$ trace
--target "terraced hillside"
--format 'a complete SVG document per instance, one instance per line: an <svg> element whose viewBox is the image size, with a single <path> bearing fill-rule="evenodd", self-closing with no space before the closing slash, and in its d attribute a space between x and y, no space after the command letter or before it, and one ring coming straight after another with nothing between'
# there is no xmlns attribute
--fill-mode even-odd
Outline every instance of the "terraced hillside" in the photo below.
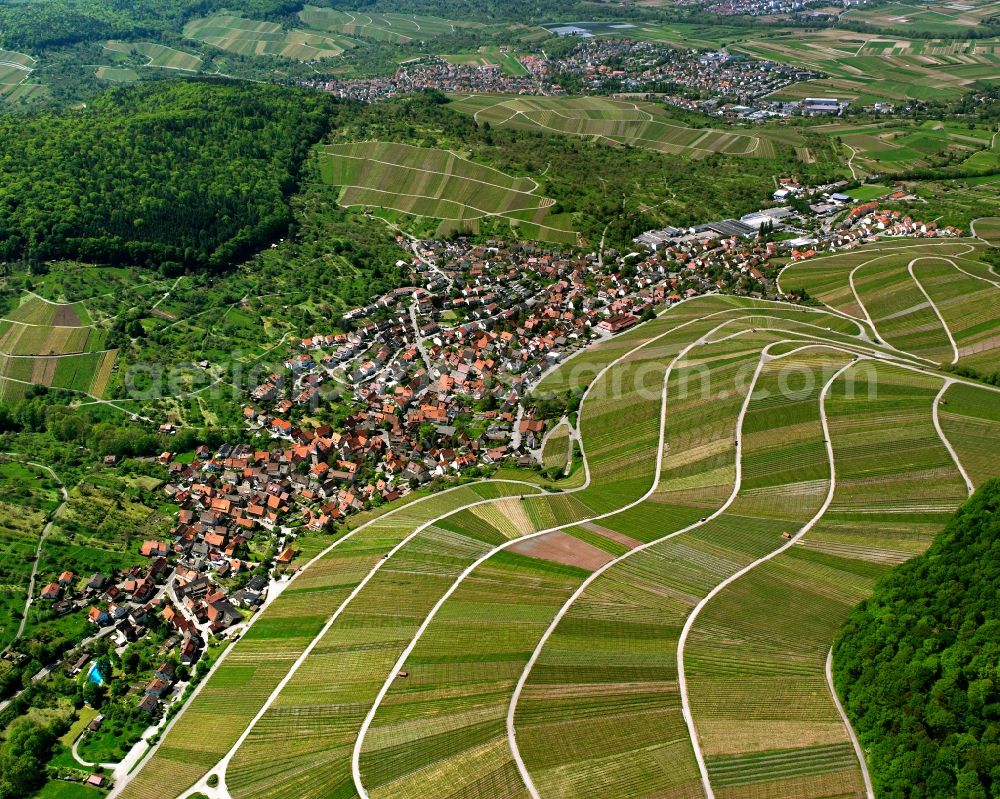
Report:
<svg viewBox="0 0 1000 799"><path fill-rule="evenodd" d="M125 42L112 40L105 43L104 49L112 53L123 55L139 54L147 59L146 67L185 72L196 72L202 69L203 62L200 56L153 42Z"/></svg>
<svg viewBox="0 0 1000 799"><path fill-rule="evenodd" d="M488 217L498 217L509 221L522 237L566 243L576 243L577 235L569 226L571 221L568 215L550 213L555 201L537 194L538 184L530 178L515 177L467 159L451 151L387 142L355 142L326 146L321 163L321 179L329 185L341 187L339 202L345 206L361 206L374 210L399 212L413 217L440 220L439 234L455 229L478 229L478 221Z"/></svg>
<svg viewBox="0 0 1000 799"><path fill-rule="evenodd" d="M1000 432L1000 391L938 370L950 351L934 333L883 323L905 318L871 300L871 319L831 278L810 291L830 307L812 308L714 295L689 300L568 360L539 387L562 395L568 388L585 388L572 440L564 420L542 449L548 464L564 463L570 446L583 461L578 487L549 494L527 483L486 480L417 499L342 534L296 576L227 653L139 770L113 795L149 799L195 795L244 799L315 797L536 799L605 796L691 798L872 797L862 755L828 682L827 657L835 631L881 573L926 548L948 515L993 469L988 445ZM977 287L986 272L975 245L959 241L942 250ZM920 259L914 270L920 285L946 306L954 275ZM894 295L906 290L896 279L923 250L893 252L887 247L851 257L885 257ZM954 328L959 346L989 352L971 328Z"/></svg>
<svg viewBox="0 0 1000 799"><path fill-rule="evenodd" d="M254 20L226 14L221 14L191 21L184 27L184 36L241 56L266 55L301 61L313 61L336 57L356 44L353 40L333 33L325 33L294 28L286 29L275 23Z"/></svg>
<svg viewBox="0 0 1000 799"><path fill-rule="evenodd" d="M84 303L55 303L36 295L26 295L23 303L0 318L0 394L5 398L17 398L29 385L40 385L67 389L96 397L103 395L117 356L117 350L106 348L107 332L91 323L90 315Z"/></svg>
<svg viewBox="0 0 1000 799"><path fill-rule="evenodd" d="M297 16L310 28L342 34L348 36L361 37L389 43L404 43L428 40L466 28L477 28L482 26L466 21L458 22L436 17L409 15L398 13L370 13L358 11L344 11L307 5Z"/></svg>
<svg viewBox="0 0 1000 799"><path fill-rule="evenodd" d="M489 123L492 127L508 127L556 132L579 137L601 139L668 153L681 153L696 157L704 157L713 153L767 157L774 155L773 142L760 136L719 130L689 128L671 121L662 108L651 103L638 103L598 97L505 97L474 95L458 98L453 104L454 109L471 114L479 124Z"/></svg>
<svg viewBox="0 0 1000 799"><path fill-rule="evenodd" d="M791 31L764 38L751 38L733 45L734 50L751 56L810 68L822 73L825 77L795 84L774 94L775 98L796 99L804 97L833 96L847 99L857 105L867 105L878 101L899 102L907 100L942 100L955 99L977 81L995 84L1000 77L1000 40L987 38L966 40L889 37L836 29L824 29L810 32Z"/></svg>
<svg viewBox="0 0 1000 799"><path fill-rule="evenodd" d="M975 256L983 249L980 240L965 240L930 243L887 243L793 264L784 270L779 280L785 289L805 288L813 298L866 324L874 337L935 364L958 364L978 369L996 368L1000 346L1000 320L996 311L1000 296L1000 277Z"/></svg>

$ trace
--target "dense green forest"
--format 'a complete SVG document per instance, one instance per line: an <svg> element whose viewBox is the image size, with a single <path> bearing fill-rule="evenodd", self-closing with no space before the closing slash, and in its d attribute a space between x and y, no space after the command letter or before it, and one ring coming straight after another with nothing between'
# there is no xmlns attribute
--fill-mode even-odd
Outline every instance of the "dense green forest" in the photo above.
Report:
<svg viewBox="0 0 1000 799"><path fill-rule="evenodd" d="M867 753L877 794L885 799L953 797L984 799L1000 795L1000 570L1000 479L985 484L959 511L927 553L893 570L880 581L872 597L855 609L834 647L834 681Z"/></svg>
<svg viewBox="0 0 1000 799"><path fill-rule="evenodd" d="M32 261L71 257L92 262L218 266L241 260L264 242L283 235L292 219L288 197L296 191L298 172L312 145L327 132L341 106L326 94L269 86L192 81L147 84L103 93L89 108L0 119L0 259L25 258Z"/></svg>
<svg viewBox="0 0 1000 799"><path fill-rule="evenodd" d="M295 13L303 7L303 0L169 0L45 0L0 1L0 45L10 49L38 50L44 48L112 38L151 36L166 32L179 33L188 20L226 9L257 17L278 18Z"/></svg>

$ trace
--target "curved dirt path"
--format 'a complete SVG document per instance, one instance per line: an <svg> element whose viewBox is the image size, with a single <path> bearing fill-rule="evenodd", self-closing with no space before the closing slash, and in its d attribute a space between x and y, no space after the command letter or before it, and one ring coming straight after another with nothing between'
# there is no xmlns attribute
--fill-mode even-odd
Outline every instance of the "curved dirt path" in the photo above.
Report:
<svg viewBox="0 0 1000 799"><path fill-rule="evenodd" d="M832 647L828 653L825 664L825 676L832 700L843 723L859 763L865 788L865 799L876 799L871 778L864 751L845 711L835 688L832 675L832 660L833 652Z"/></svg>
<svg viewBox="0 0 1000 799"><path fill-rule="evenodd" d="M948 389L958 381L947 378L934 399L932 407L932 417L934 426L942 443L948 452L959 472L966 486L969 497L974 493L976 487L962 464L956 451L947 437L940 422L939 408Z"/></svg>

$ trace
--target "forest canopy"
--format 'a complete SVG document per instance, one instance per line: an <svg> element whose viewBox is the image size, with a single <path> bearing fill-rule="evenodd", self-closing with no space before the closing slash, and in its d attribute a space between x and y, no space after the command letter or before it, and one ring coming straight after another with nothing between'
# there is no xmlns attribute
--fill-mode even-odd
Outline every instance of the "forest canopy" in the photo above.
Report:
<svg viewBox="0 0 1000 799"><path fill-rule="evenodd" d="M276 19L302 9L302 0L171 0L167 2L160 0L23 0L12 5L0 4L0 45L12 49L40 50L44 48L112 38L148 37L171 31L177 34L188 20L224 9Z"/></svg>
<svg viewBox="0 0 1000 799"><path fill-rule="evenodd" d="M198 81L147 84L105 92L87 108L24 116L2 115L0 126L0 260L73 258L93 262L157 265L167 262L216 267L239 261L265 242L285 234L292 219L288 198L296 191L299 172L311 146L327 132L340 106L326 94L278 87Z"/></svg>
<svg viewBox="0 0 1000 799"><path fill-rule="evenodd" d="M855 609L834 647L834 682L866 751L877 795L886 799L949 797L981 799L1000 796L1000 604L1000 478L985 485L961 508L927 553L891 571L879 582L873 596Z"/></svg>

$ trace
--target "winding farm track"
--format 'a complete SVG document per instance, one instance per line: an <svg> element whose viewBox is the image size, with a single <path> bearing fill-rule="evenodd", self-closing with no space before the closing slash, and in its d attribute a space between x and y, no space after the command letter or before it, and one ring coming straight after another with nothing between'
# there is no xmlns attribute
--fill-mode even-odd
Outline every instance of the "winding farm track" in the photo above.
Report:
<svg viewBox="0 0 1000 799"><path fill-rule="evenodd" d="M751 386L736 421L736 477L733 491L725 505L709 517L613 559L591 575L563 605L539 641L520 676L507 710L506 731L511 755L532 799L541 799L518 749L514 719L519 697L549 637L584 590L602 573L632 554L699 526L729 508L741 488L742 424L758 377L766 363L809 349L831 350L854 358L825 382L820 397L820 414L830 473L830 488L820 511L788 542L716 585L688 616L677 651L683 713L707 798L714 796L687 696L683 662L685 640L701 609L726 586L795 544L811 529L829 506L836 486L835 466L825 407L826 398L835 379L859 359L883 363L946 381L935 401L935 427L969 488L972 484L940 427L936 405L948 387L956 383L979 385L966 380L942 376L918 363L925 360L888 346L875 346L868 340L864 320L834 309L811 309L792 305L807 319L810 313L835 316L856 326L860 335L855 339L845 333L831 334L828 328L770 313L779 303L756 306L734 306L686 320L644 340L605 365L588 383L581 403L581 419L591 390L614 367L629 360L635 353L689 326L713 317L730 316L683 347L666 368L660 389L658 441L651 488L639 499L616 509L507 540L480 557L460 573L423 619L385 679L356 736L351 757L351 776L359 796L368 798L360 763L366 736L396 676L444 604L485 560L517 543L589 521L596 521L637 506L656 491L662 472L662 457L668 418L667 389L676 366L695 346L722 341L752 332L757 319L770 318L776 326L767 328L769 333L788 335L765 346L761 351ZM380 560L338 607L290 668L226 754L198 781L179 796L188 798L198 792L220 799L230 797L225 781L226 771L235 754L333 624L388 559L443 516L497 500L475 501L422 523L391 550L387 559ZM298 574L366 527L402 508L397 508L346 534L309 561ZM585 473L584 485L571 491L581 491L591 485L591 471L578 420L576 430ZM737 322L746 327L721 339L712 339L715 333ZM774 357L770 353L770 347L792 343L798 347ZM129 775L110 795L117 797L134 775ZM779 325L786 320L800 329L788 330ZM213 776L219 779L218 787L210 787L207 780ZM863 757L858 764L869 786ZM223 653L212 672L223 662L231 649ZM162 741L180 713L160 737ZM804 328L814 328L817 335L804 332ZM259 612L249 624L264 615ZM824 331L835 338L823 338ZM198 684L204 686L212 676Z"/></svg>
<svg viewBox="0 0 1000 799"><path fill-rule="evenodd" d="M842 721L856 756L861 766L861 770L865 791L865 799L876 799L871 777L866 761L863 748L852 726L836 690L833 679L832 670L833 651L832 646L827 655L824 668L824 674L833 703Z"/></svg>
<svg viewBox="0 0 1000 799"><path fill-rule="evenodd" d="M932 418L934 426L939 438L949 454L960 474L966 486L967 491L970 497L974 492L975 488L974 484L966 470L953 446L941 426L939 408L947 391L956 381L949 378L944 381L940 390L934 399L932 409Z"/></svg>

